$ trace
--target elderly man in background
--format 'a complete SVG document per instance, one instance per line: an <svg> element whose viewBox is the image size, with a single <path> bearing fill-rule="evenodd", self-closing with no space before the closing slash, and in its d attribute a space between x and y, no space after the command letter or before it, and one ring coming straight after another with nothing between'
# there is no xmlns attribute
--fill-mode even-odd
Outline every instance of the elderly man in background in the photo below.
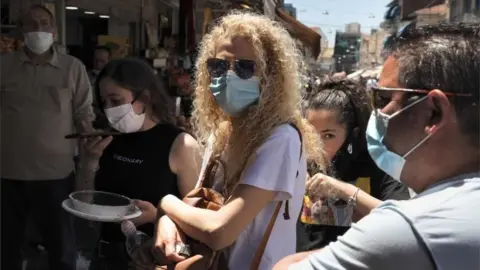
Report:
<svg viewBox="0 0 480 270"><path fill-rule="evenodd" d="M106 66L111 59L112 55L112 52L110 48L106 46L97 46L94 51L93 64L93 69L88 72L89 79L91 84L93 97L93 109L96 116L96 120L95 125L97 127L104 128L109 126L108 121L103 113L103 109L101 109L96 96L94 93L94 90L96 82L97 77L102 69Z"/></svg>
<svg viewBox="0 0 480 270"><path fill-rule="evenodd" d="M51 12L42 5L32 5L20 17L18 25L24 35L25 47L23 51L10 53L1 57L2 75L0 92L1 110L1 232L2 239L1 260L1 269L15 270L20 268L22 259L20 249L23 239L27 214L31 215L40 232L49 255L49 269L75 270L75 253L72 228L68 215L61 207L62 202L74 188L74 153L76 144L76 140L66 140L64 136L75 131L82 131L89 126L93 119L92 106L92 95L87 73L83 64L77 58L57 52L52 46L56 32L54 18Z"/></svg>
<svg viewBox="0 0 480 270"><path fill-rule="evenodd" d="M426 26L406 31L397 38L385 63L378 85L372 88L374 111L370 119L366 133L369 153L378 166L392 177L403 182L418 194L409 201L385 201L355 225L342 237L322 250L293 255L279 262L274 269L308 270L313 269L425 270L436 269L480 269L480 211L475 207L480 200L480 39L480 24L472 24L444 24L437 26ZM315 186L308 191L315 192Z"/></svg>
<svg viewBox="0 0 480 270"><path fill-rule="evenodd" d="M96 79L101 70L107 65L111 58L112 54L112 53L110 48L106 46L97 46L94 51L93 65L93 69L89 71L89 78L91 82L92 85L94 85L96 81Z"/></svg>

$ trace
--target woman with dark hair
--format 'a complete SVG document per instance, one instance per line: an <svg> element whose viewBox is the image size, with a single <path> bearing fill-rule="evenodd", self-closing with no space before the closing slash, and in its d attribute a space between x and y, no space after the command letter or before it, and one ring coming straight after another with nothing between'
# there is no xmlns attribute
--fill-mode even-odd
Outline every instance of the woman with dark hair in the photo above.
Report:
<svg viewBox="0 0 480 270"><path fill-rule="evenodd" d="M100 190L124 195L139 200L135 202L142 211L142 215L132 220L139 230L153 237L154 222L157 216L156 204L166 195L171 194L182 197L194 187L198 176L197 144L194 138L175 126L170 97L155 76L153 71L144 61L133 59L123 59L110 61L99 74L95 86L95 94L111 128L122 133L120 136L90 139L82 142L82 151L78 176L80 188ZM124 246L125 240L118 223L104 223L101 228L100 239L90 269L127 269L129 259Z"/></svg>
<svg viewBox="0 0 480 270"><path fill-rule="evenodd" d="M307 182L307 195L304 199L303 209L297 227L297 251L306 251L321 248L345 233L349 228L351 222L364 216L382 200L391 199L409 199L408 191L404 185L391 179L375 165L368 153L366 146L365 131L371 111L365 87L353 81L344 79L337 79L324 81L320 86L314 88L307 94L303 105L307 120L312 124L323 139L326 155L330 163L325 172L309 170L311 177Z"/></svg>

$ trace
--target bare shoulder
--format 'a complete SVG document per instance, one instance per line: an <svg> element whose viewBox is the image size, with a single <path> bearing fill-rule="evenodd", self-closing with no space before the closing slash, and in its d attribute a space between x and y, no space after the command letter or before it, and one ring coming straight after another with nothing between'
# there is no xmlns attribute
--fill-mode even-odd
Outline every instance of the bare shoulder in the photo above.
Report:
<svg viewBox="0 0 480 270"><path fill-rule="evenodd" d="M173 143L171 152L176 151L180 151L185 148L190 149L198 149L198 145L196 139L192 136L185 132L181 132L176 138Z"/></svg>
<svg viewBox="0 0 480 270"><path fill-rule="evenodd" d="M176 138L173 143L170 151L169 160L170 166L172 171L176 172L180 167L185 165L185 162L193 158L199 154L199 149L198 144L195 138L188 133L182 132Z"/></svg>
<svg viewBox="0 0 480 270"><path fill-rule="evenodd" d="M170 150L170 162L174 161L178 159L182 159L186 155L190 155L193 153L198 151L198 147L197 140L191 135L185 132L182 132L177 136L173 142L172 147Z"/></svg>

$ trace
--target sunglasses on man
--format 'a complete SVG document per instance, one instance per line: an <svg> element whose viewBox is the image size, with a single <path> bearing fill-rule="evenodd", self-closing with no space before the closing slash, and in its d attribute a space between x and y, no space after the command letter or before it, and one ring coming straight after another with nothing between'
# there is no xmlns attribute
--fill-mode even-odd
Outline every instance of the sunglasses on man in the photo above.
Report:
<svg viewBox="0 0 480 270"><path fill-rule="evenodd" d="M231 62L227 60L223 59L215 58L208 58L207 61L207 68L210 75L213 78L224 76L233 66L233 70L237 76L242 79L247 80L251 78L255 73L256 69L256 65L255 61L251 60L243 59L238 59Z"/></svg>
<svg viewBox="0 0 480 270"><path fill-rule="evenodd" d="M371 104L373 109L375 110L379 109L383 109L387 104L391 102L391 98L394 93L402 92L410 96L424 96L428 94L431 90L418 89L402 88L398 88L382 87L378 86L378 83L369 83L367 86L370 97ZM472 94L468 93L457 93L441 91L448 97L472 97Z"/></svg>

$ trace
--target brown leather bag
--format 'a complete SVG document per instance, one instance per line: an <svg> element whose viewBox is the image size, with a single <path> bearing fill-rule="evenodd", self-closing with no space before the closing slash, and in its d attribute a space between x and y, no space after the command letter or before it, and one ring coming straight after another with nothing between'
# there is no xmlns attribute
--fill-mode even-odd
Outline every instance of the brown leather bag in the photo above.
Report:
<svg viewBox="0 0 480 270"><path fill-rule="evenodd" d="M228 270L228 260L222 251L214 251L204 244L190 238L186 241L189 246L193 255L185 260L174 265L170 263L160 254L152 253L154 240L149 241L143 245L141 249L133 259L131 265L131 270L159 270L163 269L184 270ZM212 186L214 177L220 164L225 168L223 162L216 160L210 162L200 183L200 187L191 191L183 200L187 204L197 207L216 211L224 205L225 199L221 194L210 188L204 186ZM276 207L257 250L251 264L250 270L257 270L260 264L266 246L282 204L281 201L277 203Z"/></svg>

